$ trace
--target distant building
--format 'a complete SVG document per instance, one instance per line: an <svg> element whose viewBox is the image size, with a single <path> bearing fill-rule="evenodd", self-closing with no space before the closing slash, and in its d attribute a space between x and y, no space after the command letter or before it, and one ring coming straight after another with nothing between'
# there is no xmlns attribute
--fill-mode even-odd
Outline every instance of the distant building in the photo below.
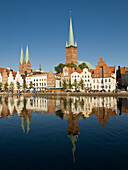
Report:
<svg viewBox="0 0 128 170"><path fill-rule="evenodd" d="M80 64L85 63L89 69L95 69L94 65L93 67L89 62L82 61L78 61L77 58L77 42L74 43L73 27L72 24L72 19L70 16L70 20L69 35L69 40L68 44L66 41L66 64L71 63L73 63L77 65L78 68Z"/></svg>
<svg viewBox="0 0 128 170"><path fill-rule="evenodd" d="M21 74L25 74L25 72L28 74L32 73L31 72L31 66L30 59L29 55L28 46L26 46L26 51L25 60L24 58L23 49L21 48L20 62L19 65L19 73Z"/></svg>

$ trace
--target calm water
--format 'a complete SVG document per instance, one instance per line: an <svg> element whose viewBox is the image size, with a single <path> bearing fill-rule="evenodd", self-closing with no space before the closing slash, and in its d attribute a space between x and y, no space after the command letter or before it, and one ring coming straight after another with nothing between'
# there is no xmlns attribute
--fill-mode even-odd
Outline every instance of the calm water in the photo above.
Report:
<svg viewBox="0 0 128 170"><path fill-rule="evenodd" d="M38 170L42 169L49 170L53 169L58 170L62 169L66 170L83 169L119 169L123 170L128 169L128 99L118 99L111 97L86 97L56 98L40 97L36 98L30 97L22 98L12 97L0 97L0 170L26 170L31 169Z"/></svg>

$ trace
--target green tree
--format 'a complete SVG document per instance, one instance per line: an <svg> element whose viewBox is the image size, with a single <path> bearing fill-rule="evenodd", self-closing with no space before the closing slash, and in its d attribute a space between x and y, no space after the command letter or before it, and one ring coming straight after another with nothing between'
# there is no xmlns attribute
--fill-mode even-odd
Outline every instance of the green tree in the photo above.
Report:
<svg viewBox="0 0 128 170"><path fill-rule="evenodd" d="M0 82L0 90L2 90L2 82Z"/></svg>
<svg viewBox="0 0 128 170"><path fill-rule="evenodd" d="M72 88L71 79L69 79L68 87L71 91Z"/></svg>
<svg viewBox="0 0 128 170"><path fill-rule="evenodd" d="M17 84L17 89L20 89L21 87L20 83L19 82L18 80L16 84Z"/></svg>
<svg viewBox="0 0 128 170"><path fill-rule="evenodd" d="M67 63L65 66L73 68L75 68L75 71L77 69L77 65L72 62L73 63Z"/></svg>
<svg viewBox="0 0 128 170"><path fill-rule="evenodd" d="M8 83L6 82L4 86L4 90L7 91L8 89Z"/></svg>
<svg viewBox="0 0 128 170"><path fill-rule="evenodd" d="M82 78L79 83L80 88L83 90L84 88L84 82Z"/></svg>
<svg viewBox="0 0 128 170"><path fill-rule="evenodd" d="M63 69L65 66L65 64L61 63L57 66L55 67L54 68L57 73L62 73Z"/></svg>
<svg viewBox="0 0 128 170"><path fill-rule="evenodd" d="M34 88L34 83L33 85L32 81L30 81L29 88L30 89Z"/></svg>
<svg viewBox="0 0 128 170"><path fill-rule="evenodd" d="M84 68L88 68L88 66L86 65L87 64L83 62L83 63L78 66L79 68L83 70Z"/></svg>
<svg viewBox="0 0 128 170"><path fill-rule="evenodd" d="M63 89L66 90L67 88L67 84L65 79L64 78L62 85Z"/></svg>
<svg viewBox="0 0 128 170"><path fill-rule="evenodd" d="M9 88L11 89L9 90L14 90L14 84L15 83L11 82Z"/></svg>
<svg viewBox="0 0 128 170"><path fill-rule="evenodd" d="M75 78L73 85L75 88L75 92L77 90L79 86L76 79Z"/></svg>

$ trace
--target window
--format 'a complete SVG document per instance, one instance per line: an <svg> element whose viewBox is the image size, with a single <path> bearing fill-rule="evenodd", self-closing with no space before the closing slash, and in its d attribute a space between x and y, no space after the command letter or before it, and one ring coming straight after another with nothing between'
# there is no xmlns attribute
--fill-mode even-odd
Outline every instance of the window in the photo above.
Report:
<svg viewBox="0 0 128 170"><path fill-rule="evenodd" d="M93 83L95 83L95 80L93 80Z"/></svg>
<svg viewBox="0 0 128 170"><path fill-rule="evenodd" d="M98 71L97 72L98 74Z"/></svg>
<svg viewBox="0 0 128 170"><path fill-rule="evenodd" d="M107 79L105 79L105 82L107 82Z"/></svg>
<svg viewBox="0 0 128 170"><path fill-rule="evenodd" d="M35 80L38 81L38 79Z"/></svg>
<svg viewBox="0 0 128 170"><path fill-rule="evenodd" d="M99 86L97 86L97 89L99 89Z"/></svg>
<svg viewBox="0 0 128 170"><path fill-rule="evenodd" d="M38 83L36 83L36 86L38 86Z"/></svg>
<svg viewBox="0 0 128 170"><path fill-rule="evenodd" d="M86 79L86 74L85 77Z"/></svg>
<svg viewBox="0 0 128 170"><path fill-rule="evenodd" d="M111 82L111 79L109 79L109 82Z"/></svg>

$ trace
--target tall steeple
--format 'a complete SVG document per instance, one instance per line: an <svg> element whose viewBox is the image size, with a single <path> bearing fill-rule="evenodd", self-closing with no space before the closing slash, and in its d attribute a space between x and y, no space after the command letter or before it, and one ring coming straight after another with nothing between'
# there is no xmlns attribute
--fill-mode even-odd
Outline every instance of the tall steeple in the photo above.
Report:
<svg viewBox="0 0 128 170"><path fill-rule="evenodd" d="M27 65L28 61L30 61L29 53L28 48L28 46L26 46L26 52L25 61Z"/></svg>
<svg viewBox="0 0 128 170"><path fill-rule="evenodd" d="M74 46L74 42L73 29L71 15L70 17L70 22L69 35L69 46Z"/></svg>
<svg viewBox="0 0 128 170"><path fill-rule="evenodd" d="M20 61L21 65L22 65L24 61L23 48L21 48L21 50Z"/></svg>
<svg viewBox="0 0 128 170"><path fill-rule="evenodd" d="M70 20L69 35L69 42L67 43L66 41L66 64L69 63L73 63L71 62L76 63L77 61L77 43L75 42L74 41L73 28L72 23L72 19L70 15Z"/></svg>

